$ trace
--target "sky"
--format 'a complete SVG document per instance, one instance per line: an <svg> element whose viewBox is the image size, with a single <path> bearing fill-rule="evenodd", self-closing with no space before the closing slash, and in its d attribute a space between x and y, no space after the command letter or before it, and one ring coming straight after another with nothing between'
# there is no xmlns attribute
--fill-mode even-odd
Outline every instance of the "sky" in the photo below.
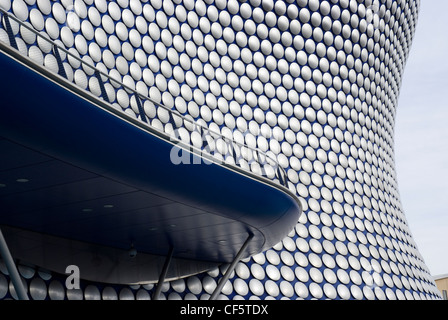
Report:
<svg viewBox="0 0 448 320"><path fill-rule="evenodd" d="M421 0L419 15L416 31L408 59L404 69L395 122L395 160L400 198L412 236L432 276L448 274L448 98L448 41L447 24L448 0Z"/></svg>

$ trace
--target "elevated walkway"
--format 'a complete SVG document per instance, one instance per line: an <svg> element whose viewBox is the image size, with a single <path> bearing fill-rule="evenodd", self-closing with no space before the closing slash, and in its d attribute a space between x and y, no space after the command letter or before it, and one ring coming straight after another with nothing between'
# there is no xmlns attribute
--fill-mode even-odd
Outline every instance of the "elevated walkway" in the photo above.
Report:
<svg viewBox="0 0 448 320"><path fill-rule="evenodd" d="M300 202L287 188L287 176L278 164L266 154L234 142L167 109L173 129L170 135L148 124L143 107L146 98L135 92L141 113L139 118L134 118L110 104L105 94L103 81L113 81L92 66L100 87L100 96L79 87L64 77L64 72L54 72L21 54L14 46L0 41L0 224L13 257L63 274L67 265L78 265L83 279L112 283L138 283L157 282L168 253L173 257L165 279L173 279L202 272L223 263L231 263L242 248L239 258L245 258L270 248L284 238L295 225L301 212ZM184 141L181 128L201 131L203 141L199 147ZM51 43L60 67L64 64L58 53L64 50ZM226 146L226 152L219 152L219 141ZM251 171L251 163L259 169Z"/></svg>

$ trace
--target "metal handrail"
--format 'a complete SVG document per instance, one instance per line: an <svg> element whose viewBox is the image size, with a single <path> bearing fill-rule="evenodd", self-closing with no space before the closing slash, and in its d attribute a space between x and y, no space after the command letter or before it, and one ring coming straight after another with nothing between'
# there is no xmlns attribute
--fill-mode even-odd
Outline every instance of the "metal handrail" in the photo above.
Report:
<svg viewBox="0 0 448 320"><path fill-rule="evenodd" d="M252 159L259 165L262 170L261 176L267 175L263 170L261 160L268 159L274 163L274 165L268 164L274 168L274 177L278 178L280 184L288 188L288 180L286 172L272 156L258 148L254 148L229 138L181 114L176 110L173 110L158 102L150 98L143 95L134 89L115 79L106 73L94 66L73 54L68 50L42 34L2 8L0 8L0 13L4 16L7 29L12 28L8 19L9 17L17 23L52 45L58 64L58 75L68 80L58 50L60 50L71 57L92 70L99 83L103 99L109 103L107 96L101 76L107 78L110 83L118 84L128 92L133 93L136 98L140 116L140 120L152 128L155 128L146 122L145 112L138 97L144 101L148 101L154 105L165 110L169 113L169 121L173 127L173 132L182 126L177 126L174 115L182 119L182 121L188 122L195 128L201 128L203 132L209 132L209 136L213 138L217 141L221 139L228 142L225 144L229 147L229 152L236 163L233 164L245 170L248 170L240 164L243 152L245 149L252 151ZM222 155L223 159L218 159L215 155L211 153L211 148L205 137L203 141L207 144L203 148L199 148L189 143L190 148L198 149L202 152L207 150L207 146L209 149L208 153L217 160L223 160L228 164L225 160L227 153ZM7 31L10 41L10 45L17 47L12 29ZM176 137L163 132L166 135L171 139L176 139L180 142L185 143L180 137ZM234 145L239 146L241 155L237 156L237 150ZM123 115L130 117L123 111ZM11 43L11 39L14 39L14 44Z"/></svg>

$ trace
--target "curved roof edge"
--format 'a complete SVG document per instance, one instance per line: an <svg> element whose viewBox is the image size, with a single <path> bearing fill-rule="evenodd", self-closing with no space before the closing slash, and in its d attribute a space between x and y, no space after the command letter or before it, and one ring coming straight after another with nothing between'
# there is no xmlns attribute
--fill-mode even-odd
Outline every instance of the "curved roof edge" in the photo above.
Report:
<svg viewBox="0 0 448 320"><path fill-rule="evenodd" d="M123 210L108 218L103 215L80 219L70 217L70 224L93 223L97 225L117 223L108 231L93 228L90 234L63 228L52 220L51 210L31 208L26 210L37 211L47 223L31 223L18 217L26 214L18 208L17 215L0 216L0 223L16 227L27 227L40 232L123 249L131 243L139 244L142 251L163 254L168 246L181 247L189 243L189 247L175 252L181 258L204 261L228 262L250 233L255 235L252 245L247 248L246 257L268 249L286 236L296 223L301 212L300 202L289 190L268 179L218 161L211 156L177 141L169 141L167 135L118 111L107 103L17 53L13 49L2 48L9 56L1 54L0 63L8 78L2 78L2 98L6 103L2 104L0 126L1 134L7 141L46 156L52 161L60 162L105 180L103 184L117 183L130 189L117 194L142 192L158 200L148 210ZM210 161L197 164L173 164L169 157L174 147L187 152L191 157ZM156 235L145 234L131 227L132 223L139 226L143 223L156 225ZM176 220L185 229L167 230L166 225L168 216L172 226ZM159 249L138 243L139 239L144 243L151 239L160 242ZM121 238L114 233L123 221L127 221L129 225L123 225L124 232ZM75 201L69 197L63 201L66 206ZM22 196L38 197L29 190ZM196 249L190 246L197 240ZM9 196L0 194L4 201ZM191 238L183 244L184 237Z"/></svg>

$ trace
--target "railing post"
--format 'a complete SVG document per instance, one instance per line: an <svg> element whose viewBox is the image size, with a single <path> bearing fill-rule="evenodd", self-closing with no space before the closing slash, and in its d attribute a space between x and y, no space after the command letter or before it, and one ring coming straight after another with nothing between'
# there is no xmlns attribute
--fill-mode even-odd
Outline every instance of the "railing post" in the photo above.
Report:
<svg viewBox="0 0 448 320"><path fill-rule="evenodd" d="M141 119L143 122L147 123L147 121L144 109L142 105L138 94L134 94L134 96L136 100L137 105Z"/></svg>
<svg viewBox="0 0 448 320"><path fill-rule="evenodd" d="M100 72L99 72L96 68L94 72L95 74L95 75L98 80L101 92L102 97L106 102L110 103L109 98L108 100L107 92L106 92L104 84L101 78Z"/></svg>
<svg viewBox="0 0 448 320"><path fill-rule="evenodd" d="M59 50L57 46L53 45L53 49L55 57L57 61L58 67L58 74L66 79L67 79L67 74L66 74L64 66L60 55Z"/></svg>
<svg viewBox="0 0 448 320"><path fill-rule="evenodd" d="M207 137L206 133L204 133L203 138L203 146L202 150L209 153L210 155L211 153L211 148L209 144L207 139L205 138ZM207 150L208 147L208 152Z"/></svg>
<svg viewBox="0 0 448 320"><path fill-rule="evenodd" d="M3 16L5 20L5 23L6 29L10 43L11 46L17 50L18 50L18 48L16 40L13 32L12 27L10 23L9 18L7 14L4 14Z"/></svg>
<svg viewBox="0 0 448 320"><path fill-rule="evenodd" d="M237 152L237 148L233 140L230 140L229 145L229 152L230 154L233 158L235 163L235 165L240 166L239 164Z"/></svg>
<svg viewBox="0 0 448 320"><path fill-rule="evenodd" d="M282 175L282 171L280 167L280 164L277 168L277 172L280 183L282 185L286 187L287 187L287 184L284 177Z"/></svg>
<svg viewBox="0 0 448 320"><path fill-rule="evenodd" d="M170 122L173 128L174 131L177 127L177 126L174 119L173 114L173 113L170 109L169 112L169 124Z"/></svg>

